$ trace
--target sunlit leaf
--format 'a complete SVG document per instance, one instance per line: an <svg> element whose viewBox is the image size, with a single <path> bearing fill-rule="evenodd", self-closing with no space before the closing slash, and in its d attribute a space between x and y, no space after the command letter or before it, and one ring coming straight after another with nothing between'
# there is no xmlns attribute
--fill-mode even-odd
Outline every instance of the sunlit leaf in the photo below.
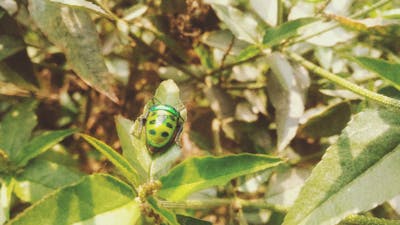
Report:
<svg viewBox="0 0 400 225"><path fill-rule="evenodd" d="M136 186L139 186L139 182L138 173L132 165L124 158L113 149L109 146L103 142L95 138L88 135L82 134L80 135L97 150L107 157L107 158L123 175L126 178Z"/></svg>
<svg viewBox="0 0 400 225"><path fill-rule="evenodd" d="M268 56L268 63L271 67L272 72L270 78L269 78L267 87L269 98L276 111L276 119L278 140L277 143L278 150L283 150L290 142L294 137L297 131L300 117L304 114L305 94L309 85L309 80L308 73L300 67L293 67L283 55L279 53L273 53Z"/></svg>
<svg viewBox="0 0 400 225"><path fill-rule="evenodd" d="M206 34L202 37L201 41L205 44L219 49L223 51L223 52L227 52L230 48L230 53L236 55L237 55L243 51L248 47L251 45L249 43L236 38L234 36L229 30L217 30L219 31L214 31Z"/></svg>
<svg viewBox="0 0 400 225"><path fill-rule="evenodd" d="M227 26L238 39L246 41L253 44L261 42L260 41L262 33L258 23L250 14L247 14L235 8L230 6L226 6L218 4L211 4L212 8L213 8L217 15Z"/></svg>
<svg viewBox="0 0 400 225"><path fill-rule="evenodd" d="M75 183L81 179L82 175L77 172L65 166L48 161L42 160L35 160L26 167L25 167L23 172L16 177L15 194L22 200L26 202L35 202L41 199L46 195L54 191L59 188Z"/></svg>
<svg viewBox="0 0 400 225"><path fill-rule="evenodd" d="M91 19L89 14L83 10L78 8L73 8L66 6L60 6L60 4L39 0L29 0L29 6L31 15L38 26L47 36L51 42L63 49L72 68L83 80L96 89L107 96L116 103L118 100L112 89L112 82L110 73L108 71L101 54L100 45L97 32L96 33L95 25Z"/></svg>
<svg viewBox="0 0 400 225"><path fill-rule="evenodd" d="M162 217L164 221L165 221L170 225L179 225L179 224L176 217L174 213L167 209L166 208L160 207L157 201L154 197L151 196L147 198L147 200L152 209Z"/></svg>
<svg viewBox="0 0 400 225"><path fill-rule="evenodd" d="M372 71L376 73L381 77L389 82L395 87L399 90L400 90L400 64L394 63L389 62L384 60L371 58L367 57L354 57L355 61L367 69Z"/></svg>
<svg viewBox="0 0 400 225"><path fill-rule="evenodd" d="M123 19L127 21L131 21L141 16L147 11L148 7L147 5L138 3L140 4L138 4L134 5L128 9L128 10L124 12L124 16Z"/></svg>
<svg viewBox="0 0 400 225"><path fill-rule="evenodd" d="M139 178L139 182L143 183L147 181L151 163L151 157L143 140L142 140L137 137L135 137L131 129L134 125L134 122L122 117L123 116L117 116L115 120L118 136L121 143L122 148L124 157L137 172Z"/></svg>
<svg viewBox="0 0 400 225"><path fill-rule="evenodd" d="M191 158L184 161L174 168L165 176L161 177L162 187L158 194L165 199L175 201L181 200L190 194L203 189L218 185L223 185L233 178L252 173L276 166L282 162L279 158L277 158L265 155L247 154L242 154L219 157L209 157Z"/></svg>
<svg viewBox="0 0 400 225"><path fill-rule="evenodd" d="M108 175L93 175L83 178L79 183L64 188L46 197L26 210L11 221L9 225L46 225L63 224L86 225L90 224L103 225L117 224L120 225L131 225L136 223L140 216L140 211L139 204L134 200L135 196L132 189L124 183Z"/></svg>
<svg viewBox="0 0 400 225"><path fill-rule="evenodd" d="M334 225L347 216L368 210L394 197L400 193L400 176L392 171L398 171L400 167L400 120L398 113L381 109L369 109L356 115L342 133L336 143L329 147L321 161L313 170L294 205L287 214L284 224L289 225L316 224L325 225L330 224Z"/></svg>
<svg viewBox="0 0 400 225"><path fill-rule="evenodd" d="M0 224L4 224L10 217L11 202L13 189L14 189L15 182L13 178L8 176L3 176L0 180Z"/></svg>
<svg viewBox="0 0 400 225"><path fill-rule="evenodd" d="M279 12L278 5L278 0L272 0L268 1L260 0L250 0L250 4L257 14L267 23L272 26L276 26L278 23L278 16Z"/></svg>
<svg viewBox="0 0 400 225"><path fill-rule="evenodd" d="M98 14L106 17L111 18L111 16L104 10L99 6L91 2L84 0L50 0L51 2L58 3L74 7L85 9Z"/></svg>

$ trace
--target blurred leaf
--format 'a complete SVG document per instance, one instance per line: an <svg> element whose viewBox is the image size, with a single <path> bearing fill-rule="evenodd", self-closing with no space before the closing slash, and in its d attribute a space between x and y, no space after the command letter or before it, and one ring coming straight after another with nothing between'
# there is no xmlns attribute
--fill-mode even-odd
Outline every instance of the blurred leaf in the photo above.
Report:
<svg viewBox="0 0 400 225"><path fill-rule="evenodd" d="M340 102L340 103L330 106L323 111L323 112L308 119L308 121L300 128L300 132L305 134L306 136L314 138L327 137L340 133L346 126L346 125L350 119L351 115L351 110L349 102Z"/></svg>
<svg viewBox="0 0 400 225"><path fill-rule="evenodd" d="M397 196L393 198L390 201L389 199L389 203L396 212L398 214L400 214L400 195L397 195Z"/></svg>
<svg viewBox="0 0 400 225"><path fill-rule="evenodd" d="M37 201L41 199L48 194L62 187L69 185L78 181L81 179L82 175L74 171L69 168L59 164L48 161L42 160L34 160L28 166L24 168L23 172L16 177L15 194L23 201L32 203Z"/></svg>
<svg viewBox="0 0 400 225"><path fill-rule="evenodd" d="M392 63L379 59L370 58L366 57L354 57L355 61L367 69L372 71L376 73L381 77L389 82L395 87L399 90L400 90L400 64Z"/></svg>
<svg viewBox="0 0 400 225"><path fill-rule="evenodd" d="M6 35L0 35L0 61L9 56L15 54L15 53L20 51L25 48L25 43L20 39L12 36Z"/></svg>
<svg viewBox="0 0 400 225"><path fill-rule="evenodd" d="M267 109L267 98L266 94L264 90L245 90L244 89L243 94L247 101L251 104L252 108L252 110L256 112L257 113L261 113L265 115L267 115L268 114Z"/></svg>
<svg viewBox="0 0 400 225"><path fill-rule="evenodd" d="M24 96L26 97L30 96L30 92L17 86L16 85L11 83L5 82L0 81L0 95L17 96ZM0 66L1 68L1 64Z"/></svg>
<svg viewBox="0 0 400 225"><path fill-rule="evenodd" d="M243 49L237 57L237 61L244 61L256 56L260 54L261 52L261 48L260 50L259 46L253 45L251 45L244 49Z"/></svg>
<svg viewBox="0 0 400 225"><path fill-rule="evenodd" d="M305 94L309 85L308 71L293 67L289 62L282 54L275 52L268 56L268 63L271 67L272 72L273 72L269 78L267 87L269 98L276 111L276 119L278 140L277 143L278 150L281 151L287 146L294 137L297 131L300 117L304 114Z"/></svg>
<svg viewBox="0 0 400 225"><path fill-rule="evenodd" d="M4 8L8 13L10 15L12 15L18 11L18 6L16 2L14 1L16 0L4 0L0 1L0 7ZM2 13L0 10L0 19L1 17Z"/></svg>
<svg viewBox="0 0 400 225"><path fill-rule="evenodd" d="M11 201L12 197L12 193L14 188L15 182L13 178L6 176L2 176L2 178L0 181L0 224L4 224L5 222L9 220L10 216Z"/></svg>
<svg viewBox="0 0 400 225"><path fill-rule="evenodd" d="M260 43L261 37L262 35L260 31L261 30L259 26L257 21L249 14L243 12L235 8L230 6L226 6L218 4L211 4L212 7L221 21L223 21L232 32L238 39L246 41L253 44Z"/></svg>
<svg viewBox="0 0 400 225"><path fill-rule="evenodd" d="M306 25L317 20L314 18L301 18L299 19L293 20L282 24L275 28L270 28L265 31L265 34L263 38L263 44L267 47L272 47L278 44L282 41L297 35L297 30L301 27Z"/></svg>
<svg viewBox="0 0 400 225"><path fill-rule="evenodd" d="M124 16L123 19L127 21L131 21L141 16L148 10L148 6L140 3L138 4L136 4L131 7L124 12Z"/></svg>
<svg viewBox="0 0 400 225"><path fill-rule="evenodd" d="M139 203L133 200L135 196L132 189L124 183L108 175L93 175L83 178L79 183L64 188L48 196L24 211L22 214L10 221L9 225L31 225L78 224L86 224L107 225L111 224L126 225L131 225L136 223L140 216L140 212Z"/></svg>
<svg viewBox="0 0 400 225"><path fill-rule="evenodd" d="M150 155L144 142L139 139L133 135L131 130L134 125L134 122L122 117L123 116L116 116L115 121L118 135L123 151L123 156L137 172L139 179L140 184L144 183L148 180L148 176L152 159Z"/></svg>
<svg viewBox="0 0 400 225"><path fill-rule="evenodd" d="M28 162L30 160L34 158L43 153L56 144L61 141L66 137L72 134L78 130L74 129L68 129L66 130L62 130L52 131L46 132L34 138L26 145L22 148L22 149L17 155L14 161L15 164L19 167L25 166Z"/></svg>
<svg viewBox="0 0 400 225"><path fill-rule="evenodd" d="M378 90L378 93L400 100L400 90L399 90L392 86L388 86L384 87Z"/></svg>
<svg viewBox="0 0 400 225"><path fill-rule="evenodd" d="M203 45L201 44L197 46L196 46L194 50L199 57L202 65L203 66L208 69L212 69L216 67L215 62L212 54L210 50Z"/></svg>
<svg viewBox="0 0 400 225"><path fill-rule="evenodd" d="M207 45L217 48L223 51L223 52L227 52L230 47L230 53L236 55L240 53L249 46L251 46L249 43L235 38L233 34L228 30L217 30L219 31L215 31L205 34L202 38L202 42ZM233 42L232 46L231 47L232 40Z"/></svg>
<svg viewBox="0 0 400 225"><path fill-rule="evenodd" d="M136 171L134 167L132 167L130 163L113 149L109 146L103 142L95 138L88 135L82 134L80 135L97 150L103 154L122 174L124 177L137 187L139 186L139 178L138 171Z"/></svg>
<svg viewBox="0 0 400 225"><path fill-rule="evenodd" d="M236 106L235 114L235 118L240 121L251 122L253 122L257 120L258 119L258 115L252 110L252 107L250 103L246 101L244 102L239 102Z"/></svg>
<svg viewBox="0 0 400 225"><path fill-rule="evenodd" d="M284 225L319 224L336 224L346 216L371 209L377 205L392 198L400 193L400 176L392 171L400 170L400 120L397 112L387 111L383 109L369 109L356 115L342 133L336 143L329 147L321 161L313 170L294 205L289 211L285 219Z"/></svg>
<svg viewBox="0 0 400 225"><path fill-rule="evenodd" d="M180 225L211 225L213 224L207 221L201 220L191 217L183 215L177 214L176 217Z"/></svg>
<svg viewBox="0 0 400 225"><path fill-rule="evenodd" d="M101 53L99 41L95 26L88 13L79 8L72 8L47 1L37 0L29 0L29 6L32 17L38 26L47 36L49 40L64 50L68 60L74 70L83 80L115 102L119 102L112 88L112 82L111 77L108 71Z"/></svg>
<svg viewBox="0 0 400 225"><path fill-rule="evenodd" d="M227 118L232 117L234 116L235 108L234 102L232 98L229 94L226 93L226 91L216 85L211 85L213 86L205 88L205 93L207 98L210 103L211 108L219 119Z"/></svg>
<svg viewBox="0 0 400 225"><path fill-rule="evenodd" d="M38 89L34 85L36 82L35 78L34 80L33 80L25 76L25 72L28 72L29 69L25 70L18 69L14 68L15 64L13 65L6 62L11 60L13 60L11 61L22 59L20 58L21 54L19 53L18 53L1 62L0 63L0 81L4 81L4 83L8 83L8 89L13 91L17 93L21 93L25 94L29 91L33 91ZM22 63L18 66L24 66L24 63L20 62ZM29 65L31 65L30 63L29 61Z"/></svg>
<svg viewBox="0 0 400 225"><path fill-rule="evenodd" d="M278 16L279 12L278 5L278 0L271 0L267 1L261 0L250 0L250 4L253 10L268 24L272 26L276 26L278 23Z"/></svg>
<svg viewBox="0 0 400 225"><path fill-rule="evenodd" d="M382 15L384 18L391 19L400 19L400 8L396 8L394 9L390 9L386 11L383 12Z"/></svg>
<svg viewBox="0 0 400 225"><path fill-rule="evenodd" d="M185 73L175 67L171 66L167 66L169 67L159 67L158 72L161 79L171 79L177 82L183 82L189 80L191 77Z"/></svg>
<svg viewBox="0 0 400 225"><path fill-rule="evenodd" d="M84 0L50 0L51 2L63 4L71 7L75 7L83 9L88 10L91 12L93 12L102 16L104 16L108 18L112 18L110 15L99 6L91 2Z"/></svg>
<svg viewBox="0 0 400 225"><path fill-rule="evenodd" d="M158 191L158 195L168 200L177 201L184 199L190 194L203 189L218 185L223 185L233 178L252 173L279 165L282 161L278 158L271 157L266 155L246 154L218 157L205 157L191 158L184 161L174 168L165 176L160 178L163 187Z"/></svg>
<svg viewBox="0 0 400 225"><path fill-rule="evenodd" d="M164 222L166 222L170 225L180 225L178 222L176 217L174 213L167 209L159 206L157 200L153 197L151 196L147 198L147 201L153 210L162 217Z"/></svg>
<svg viewBox="0 0 400 225"><path fill-rule="evenodd" d="M238 191L248 193L256 193L259 188L269 179L273 171L273 169L266 169L265 171L261 171L257 172L254 174L247 175L240 177L239 181L243 180L241 184L238 187Z"/></svg>
<svg viewBox="0 0 400 225"><path fill-rule="evenodd" d="M290 168L286 170L275 174L271 178L269 182L267 192L265 197L267 202L272 204L281 206L288 207L292 206L296 199L301 189L305 182L306 178L310 175L310 171L306 169L298 168Z"/></svg>
<svg viewBox="0 0 400 225"><path fill-rule="evenodd" d="M6 152L9 157L11 161L17 156L19 151L27 144L31 136L32 129L37 125L37 118L34 111L36 110L37 102L33 100L27 100L13 107L3 118L0 125L0 149L2 149Z"/></svg>

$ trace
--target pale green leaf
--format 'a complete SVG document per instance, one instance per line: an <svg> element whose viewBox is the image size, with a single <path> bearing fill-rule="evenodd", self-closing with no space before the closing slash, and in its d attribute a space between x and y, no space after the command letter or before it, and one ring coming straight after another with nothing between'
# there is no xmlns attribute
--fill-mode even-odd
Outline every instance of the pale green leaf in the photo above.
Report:
<svg viewBox="0 0 400 225"><path fill-rule="evenodd" d="M263 0L249 0L250 4L253 10L267 23L272 26L276 26L278 22L279 10L278 5L279 7L279 3L278 0L271 0L267 1Z"/></svg>
<svg viewBox="0 0 400 225"><path fill-rule="evenodd" d="M167 174L170 169L173 165L179 158L181 156L181 152L180 147L176 145L173 145L165 152L161 154L154 155L150 168L150 178L155 180L164 175Z"/></svg>
<svg viewBox="0 0 400 225"><path fill-rule="evenodd" d="M34 111L37 105L37 102L32 100L28 100L13 107L3 118L0 125L0 149L2 149L6 152L12 162L18 153L31 137L31 133L33 129L37 123L37 118Z"/></svg>
<svg viewBox="0 0 400 225"><path fill-rule="evenodd" d="M25 66L25 64L20 61L22 56L18 55L19 53L1 62L0 63L0 81L2 84L0 87L4 92L5 90L4 86L8 86L8 90L11 90L17 93L22 93L29 97L29 90L33 91L38 90L34 84L35 82L34 78L33 80L28 77L29 70L28 68L18 69L10 67L12 66L16 66L6 62L7 61L19 62L19 66ZM25 62L28 63L30 62ZM32 72L33 74L33 69Z"/></svg>
<svg viewBox="0 0 400 225"><path fill-rule="evenodd" d="M112 77L108 71L101 53L100 45L98 35L96 31L95 26L88 13L81 9L73 8L48 1L38 0L30 0L29 5L31 15L38 26L47 36L49 40L58 46L63 49L72 68L83 80L96 89L107 96L116 103L118 100L112 89Z"/></svg>
<svg viewBox="0 0 400 225"><path fill-rule="evenodd" d="M382 78L386 80L395 87L399 90L400 90L400 64L395 63L391 63L387 61L379 59L377 59L366 57L357 57L356 56L355 61L367 69L372 71L376 73Z"/></svg>
<svg viewBox="0 0 400 225"><path fill-rule="evenodd" d="M23 148L19 153L16 158L14 162L16 165L20 167L26 165L26 163L30 160L43 153L56 144L61 141L66 137L72 134L78 130L75 129L67 129L65 130L51 131L43 133L43 134L34 138L25 146Z"/></svg>
<svg viewBox="0 0 400 225"><path fill-rule="evenodd" d="M0 180L0 224L4 224L10 217L11 203L13 188L14 190L15 180L11 177L7 176L3 176Z"/></svg>
<svg viewBox="0 0 400 225"><path fill-rule="evenodd" d="M201 41L205 44L215 48L217 48L223 51L223 52L227 52L230 48L230 53L236 55L240 53L246 49L247 47L252 46L247 42L243 41L236 38L234 36L229 30L219 30L204 34ZM232 41L234 43L231 45Z"/></svg>
<svg viewBox="0 0 400 225"><path fill-rule="evenodd" d="M20 38L8 35L0 35L0 61L7 57L16 53L20 51L25 48L25 43Z"/></svg>
<svg viewBox="0 0 400 225"><path fill-rule="evenodd" d="M235 36L235 37L239 39L253 44L260 43L261 37L262 36L258 21L249 14L243 12L234 7L217 4L211 4L212 7L221 21L223 21L226 25L232 32Z"/></svg>
<svg viewBox="0 0 400 225"><path fill-rule="evenodd" d="M124 11L124 15L123 19L127 21L131 21L141 16L147 11L148 7L147 5L141 4L140 3L135 5L134 5L131 7L125 12Z"/></svg>
<svg viewBox="0 0 400 225"><path fill-rule="evenodd" d="M179 224L176 217L174 213L167 209L159 206L158 202L157 201L154 197L151 196L147 198L147 201L153 210L163 218L163 220L167 222L170 225L179 225Z"/></svg>
<svg viewBox="0 0 400 225"><path fill-rule="evenodd" d="M294 205L288 213L285 219L284 225L317 224L321 225L336 224L346 216L369 210L394 197L400 193L400 177L395 171L400 171L400 119L398 113L381 109L369 109L356 115L344 130L335 144L329 147L321 162L315 167L307 181Z"/></svg>
<svg viewBox="0 0 400 225"><path fill-rule="evenodd" d="M263 170L279 165L282 161L278 158L265 155L249 154L241 154L219 157L210 157L212 156L191 158L184 161L174 168L165 176L161 177L162 187L158 194L162 197L168 200L176 201L184 199L190 194L203 189L218 185L223 185L233 178Z"/></svg>
<svg viewBox="0 0 400 225"><path fill-rule="evenodd" d="M58 3L70 6L71 7L75 7L85 9L98 14L105 17L112 18L108 13L99 6L91 2L84 0L50 0L51 2Z"/></svg>
<svg viewBox="0 0 400 225"><path fill-rule="evenodd" d="M95 138L88 135L82 134L80 135L97 150L107 157L108 160L121 172L123 176L133 184L135 185L135 187L139 186L139 177L134 167L132 167L130 163L113 149L109 146L103 142Z"/></svg>
<svg viewBox="0 0 400 225"><path fill-rule="evenodd" d="M35 202L43 198L43 197L59 188L69 185L78 181L81 179L82 175L76 171L63 165L44 160L34 160L24 168L23 172L16 177L15 194L22 200L26 202Z"/></svg>
<svg viewBox="0 0 400 225"><path fill-rule="evenodd" d="M53 225L57 224L80 225L108 225L112 224L125 225L131 225L136 223L140 216L140 211L139 204L134 200L135 196L132 189L126 184L113 177L106 175L93 175L83 178L79 183L64 188L49 195L27 209L12 220L8 225Z"/></svg>
<svg viewBox="0 0 400 225"><path fill-rule="evenodd" d="M299 123L299 120L303 114L304 110L306 92L310 83L308 72L301 67L292 66L290 63L282 54L276 52L269 55L267 59L272 71L271 75L269 78L267 88L269 98L276 111L277 137L278 135L277 146L279 151L283 150L290 142L296 134Z"/></svg>
<svg viewBox="0 0 400 225"><path fill-rule="evenodd" d="M144 183L148 180L148 176L151 163L151 157L147 149L145 142L134 135L133 135L131 130L134 125L134 122L122 117L123 116L117 116L115 120L118 136L121 143L122 150L123 150L122 154L137 172L139 179L139 183Z"/></svg>

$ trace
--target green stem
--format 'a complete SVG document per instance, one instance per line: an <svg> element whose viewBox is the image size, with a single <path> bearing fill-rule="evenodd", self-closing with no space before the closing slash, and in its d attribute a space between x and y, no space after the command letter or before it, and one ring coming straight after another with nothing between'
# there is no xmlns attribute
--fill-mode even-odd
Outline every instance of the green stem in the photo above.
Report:
<svg viewBox="0 0 400 225"><path fill-rule="evenodd" d="M390 220L373 217L357 215L351 215L343 220L340 224L341 225L399 225L400 223L400 221L398 220Z"/></svg>
<svg viewBox="0 0 400 225"><path fill-rule="evenodd" d="M329 80L355 93L366 98L374 101L382 105L391 107L400 111L400 101L368 90L355 84L350 82L345 79L340 77L335 74L328 71L320 67L305 59L301 56L295 53L286 50L285 52L292 60L296 61L302 65L306 68L312 71L320 76Z"/></svg>
<svg viewBox="0 0 400 225"><path fill-rule="evenodd" d="M247 208L268 209L276 212L285 213L287 212L287 208L271 204L262 199L250 200L240 199L220 198L222 199L217 199L195 200L189 200L178 202L160 201L160 205L166 208L175 209L207 209L221 206L225 205L236 204L240 203L241 207Z"/></svg>
<svg viewBox="0 0 400 225"><path fill-rule="evenodd" d="M297 43L302 42L314 37L331 30L336 28L340 26L339 22L330 26L316 33L314 33L304 37L300 37L299 39L294 39L294 40L289 42L288 44L291 45ZM351 18L357 18L362 16L390 2L392 2L392 0L382 0L378 2L377 2L370 7L361 11L357 12L350 16L348 17Z"/></svg>

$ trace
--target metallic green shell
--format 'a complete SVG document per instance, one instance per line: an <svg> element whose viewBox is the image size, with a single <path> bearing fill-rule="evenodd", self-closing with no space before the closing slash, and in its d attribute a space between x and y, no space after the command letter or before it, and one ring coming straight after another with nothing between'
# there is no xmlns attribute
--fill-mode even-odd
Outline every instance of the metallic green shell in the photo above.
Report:
<svg viewBox="0 0 400 225"><path fill-rule="evenodd" d="M172 142L176 135L180 117L179 113L176 109L171 106L167 105L155 105L150 107L148 117L147 115L145 127L146 133L146 138L147 144L151 151L156 151L163 148L167 146Z"/></svg>

